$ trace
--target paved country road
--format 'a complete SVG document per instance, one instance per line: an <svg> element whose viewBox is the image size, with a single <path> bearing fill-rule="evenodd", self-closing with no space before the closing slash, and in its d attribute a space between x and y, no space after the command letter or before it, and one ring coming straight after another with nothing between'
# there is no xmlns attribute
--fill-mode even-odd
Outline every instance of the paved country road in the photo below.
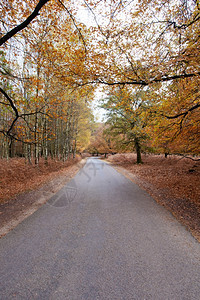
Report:
<svg viewBox="0 0 200 300"><path fill-rule="evenodd" d="M46 204L0 240L0 299L68 299L72 300L85 299L91 300L104 299L116 300L143 299L179 300L200 299L200 244L162 207L157 204L149 195L110 166L99 159L90 158L83 169L79 172L72 181L58 193Z"/></svg>

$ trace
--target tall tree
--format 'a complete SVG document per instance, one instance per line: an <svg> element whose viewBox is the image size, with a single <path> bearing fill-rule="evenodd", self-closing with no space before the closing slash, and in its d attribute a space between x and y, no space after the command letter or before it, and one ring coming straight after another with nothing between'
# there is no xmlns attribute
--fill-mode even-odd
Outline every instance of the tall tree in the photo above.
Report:
<svg viewBox="0 0 200 300"><path fill-rule="evenodd" d="M112 134L113 138L118 142L119 149L127 150L127 149L132 151L135 149L137 156L137 163L142 163L141 150L145 140L147 139L147 134L145 130L146 125L146 121L144 117L144 111L143 92L139 90L137 91L133 91L126 89L117 89L114 94L110 94L108 98L104 100L103 108L107 109L107 122L105 122L109 125L106 130L107 134Z"/></svg>

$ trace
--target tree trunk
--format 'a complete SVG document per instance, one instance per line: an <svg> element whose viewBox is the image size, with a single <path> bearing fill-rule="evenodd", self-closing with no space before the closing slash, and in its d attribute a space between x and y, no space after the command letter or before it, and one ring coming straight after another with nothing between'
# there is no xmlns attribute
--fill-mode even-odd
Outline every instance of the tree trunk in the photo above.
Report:
<svg viewBox="0 0 200 300"><path fill-rule="evenodd" d="M35 144L34 147L35 145L34 151L35 165L38 165L39 161L39 151L38 138L37 134L38 124L38 118L37 111L36 109L35 119L34 134L34 140Z"/></svg>
<svg viewBox="0 0 200 300"><path fill-rule="evenodd" d="M24 151L25 151L24 154L26 163L30 164L31 165L32 164L31 159L31 145L29 144L25 144Z"/></svg>
<svg viewBox="0 0 200 300"><path fill-rule="evenodd" d="M141 147L139 142L139 138L136 137L134 141L135 145L136 152L137 154L137 164L138 164L142 163L141 152Z"/></svg>
<svg viewBox="0 0 200 300"><path fill-rule="evenodd" d="M13 139L11 138L9 142L9 157L11 158L15 156L15 144Z"/></svg>

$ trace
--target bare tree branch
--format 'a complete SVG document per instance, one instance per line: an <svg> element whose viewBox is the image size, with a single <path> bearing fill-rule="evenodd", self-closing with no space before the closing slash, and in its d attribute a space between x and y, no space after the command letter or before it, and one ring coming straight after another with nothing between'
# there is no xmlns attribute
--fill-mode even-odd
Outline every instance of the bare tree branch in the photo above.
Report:
<svg viewBox="0 0 200 300"><path fill-rule="evenodd" d="M10 138L23 143L25 144L34 145L37 143L35 142L31 142L25 141L21 139L16 137L16 136L9 134L11 133L7 134L8 133L4 131L4 130L0 130L0 134L1 133L5 136L7 137L8 135Z"/></svg>
<svg viewBox="0 0 200 300"><path fill-rule="evenodd" d="M177 79L188 78L194 77L200 75L200 71L196 73L183 74L167 76L169 75L158 76L154 78L147 80L149 81L139 80L121 81L108 81L100 79L98 79L92 83L98 83L112 86L117 85L141 85L145 86L158 82L164 82Z"/></svg>
<svg viewBox="0 0 200 300"><path fill-rule="evenodd" d="M2 45L17 33L29 25L34 18L38 15L40 10L49 0L39 0L39 1L34 10L28 18L23 22L15 27L2 37L0 39L0 46Z"/></svg>
<svg viewBox="0 0 200 300"><path fill-rule="evenodd" d="M182 156L180 159L180 160L185 158L188 159L193 160L191 161L196 161L196 162L200 161L200 159L195 159L189 156L182 154L176 153L172 155L174 155Z"/></svg>
<svg viewBox="0 0 200 300"><path fill-rule="evenodd" d="M15 106L13 101L12 100L4 90L0 87L0 91L5 97L9 102L9 103L11 107L15 113L16 117L19 117L19 114L17 109L16 106Z"/></svg>
<svg viewBox="0 0 200 300"><path fill-rule="evenodd" d="M200 107L200 103L198 103L192 107L185 112L178 114L177 114L173 116L168 116L164 115L164 117L166 117L168 119L175 119L181 116L183 116L183 118L186 117L187 114L192 111Z"/></svg>
<svg viewBox="0 0 200 300"><path fill-rule="evenodd" d="M25 119L26 116L29 116L37 114L41 114L49 116L48 114L43 112L42 109L45 107L42 107L39 111L27 113L19 114L19 113L13 101L8 95L1 87L0 90L0 91L5 97L8 101L9 103L0 102L0 104L8 106L10 106L14 112L15 113L15 117L12 122L8 130L6 131L2 131L1 129L1 132L8 136L11 136L9 137L14 138L14 136L11 132L16 122L19 118L21 118L27 123ZM20 141L19 139L15 138L15 139Z"/></svg>
<svg viewBox="0 0 200 300"><path fill-rule="evenodd" d="M15 114L15 117L10 127L7 132L7 135L10 135L10 133L14 125L18 119L19 118L19 114L17 109L12 100L5 91L1 88L0 87L0 92L4 95L9 102L9 103Z"/></svg>

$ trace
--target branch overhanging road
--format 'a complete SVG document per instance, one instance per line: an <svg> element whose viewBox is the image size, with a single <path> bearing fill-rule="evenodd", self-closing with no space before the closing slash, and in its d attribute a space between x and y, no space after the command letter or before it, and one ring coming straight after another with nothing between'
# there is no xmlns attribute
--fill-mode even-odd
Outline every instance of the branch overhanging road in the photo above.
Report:
<svg viewBox="0 0 200 300"><path fill-rule="evenodd" d="M95 299L127 300L138 299L188 299L199 299L200 291L200 244L174 218L170 213L156 203L148 194L126 178L109 165L98 159L90 158L82 170L61 190L46 204L31 216L25 220L12 231L0 240L0 299L86 299L90 300Z"/></svg>

